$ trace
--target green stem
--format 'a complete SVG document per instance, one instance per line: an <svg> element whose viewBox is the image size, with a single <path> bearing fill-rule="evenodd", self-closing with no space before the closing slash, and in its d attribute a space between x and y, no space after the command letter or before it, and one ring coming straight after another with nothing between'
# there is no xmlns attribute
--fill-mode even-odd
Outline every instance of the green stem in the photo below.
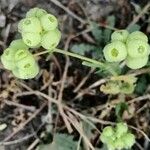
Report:
<svg viewBox="0 0 150 150"><path fill-rule="evenodd" d="M101 65L99 66L103 65L103 63L96 60L90 59L92 58L88 58L84 56L83 56L73 53L59 49L55 49L54 52L60 53L66 55L76 58L80 59L80 60L89 62L94 64Z"/></svg>
<svg viewBox="0 0 150 150"><path fill-rule="evenodd" d="M48 53L50 53L54 52L59 53L65 55L71 56L72 57L77 58L83 61L85 61L89 63L95 64L96 65L100 67L98 68L103 67L105 66L106 68L105 64L96 60L83 56L78 54L74 53L59 49L53 49L55 50L51 51L48 50L34 54L35 57L38 56ZM113 69L109 68L108 71L113 75L117 75L117 74Z"/></svg>

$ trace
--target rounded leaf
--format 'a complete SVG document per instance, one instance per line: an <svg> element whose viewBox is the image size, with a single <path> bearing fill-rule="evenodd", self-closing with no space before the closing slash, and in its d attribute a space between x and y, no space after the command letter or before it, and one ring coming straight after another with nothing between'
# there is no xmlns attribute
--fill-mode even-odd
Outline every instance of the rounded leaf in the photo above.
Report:
<svg viewBox="0 0 150 150"><path fill-rule="evenodd" d="M61 34L59 30L52 30L43 35L41 43L42 47L49 50L54 50L52 49L56 48L59 43L61 38Z"/></svg>
<svg viewBox="0 0 150 150"><path fill-rule="evenodd" d="M58 25L58 21L56 17L55 16L50 14L45 14L47 15L43 15L40 19L43 29L47 31L56 29Z"/></svg>
<svg viewBox="0 0 150 150"><path fill-rule="evenodd" d="M111 62L119 62L125 59L127 55L127 51L126 47L124 43L119 41L115 41L111 43L106 45L103 50L104 56L106 60L106 61Z"/></svg>
<svg viewBox="0 0 150 150"><path fill-rule="evenodd" d="M126 64L129 68L134 69L138 69L144 67L147 63L149 58L147 57L149 56L138 58L133 58L128 56L126 60Z"/></svg>

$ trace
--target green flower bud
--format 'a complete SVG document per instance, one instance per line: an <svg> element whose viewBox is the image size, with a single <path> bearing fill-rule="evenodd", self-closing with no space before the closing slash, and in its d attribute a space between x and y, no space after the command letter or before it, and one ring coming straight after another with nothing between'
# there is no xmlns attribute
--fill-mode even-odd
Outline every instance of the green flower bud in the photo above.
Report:
<svg viewBox="0 0 150 150"><path fill-rule="evenodd" d="M36 47L40 44L41 40L41 35L38 33L22 33L22 36L24 43L30 47Z"/></svg>
<svg viewBox="0 0 150 150"><path fill-rule="evenodd" d="M148 42L148 38L143 32L139 31L134 31L136 32L132 32L131 35L130 33L127 39L127 43L128 42L131 40L141 40L147 42Z"/></svg>
<svg viewBox="0 0 150 150"><path fill-rule="evenodd" d="M21 22L19 27L21 30L21 32L25 32L36 33L41 33L42 31L42 29L39 19L35 17L30 17L32 18L26 18L22 20L21 19L22 23Z"/></svg>
<svg viewBox="0 0 150 150"><path fill-rule="evenodd" d="M129 148L130 148L134 145L135 141L135 136L134 135L130 133L127 133L123 135L122 139L124 143L125 146L124 147L128 149Z"/></svg>
<svg viewBox="0 0 150 150"><path fill-rule="evenodd" d="M47 31L56 29L58 25L58 21L56 17L55 16L50 14L45 14L47 15L43 15L40 19L43 29Z"/></svg>
<svg viewBox="0 0 150 150"><path fill-rule="evenodd" d="M14 75L15 76L18 78L23 79L31 79L35 77L35 75L36 77L39 72L39 67L37 63L33 64L31 64L27 62L26 63L23 68L19 69L20 68L15 68L12 72Z"/></svg>
<svg viewBox="0 0 150 150"><path fill-rule="evenodd" d="M148 56L149 50L149 46L147 42L140 40L130 40L127 44L127 48L128 54L130 57L137 58Z"/></svg>
<svg viewBox="0 0 150 150"><path fill-rule="evenodd" d="M17 39L19 40L15 40L11 42L9 47L10 47L17 50L20 49L24 49L28 50L29 47L24 43L22 39Z"/></svg>
<svg viewBox="0 0 150 150"><path fill-rule="evenodd" d="M133 58L128 56L126 59L126 64L129 68L134 69L138 69L144 67L147 63L149 58L148 57L148 56L143 57L139 58Z"/></svg>
<svg viewBox="0 0 150 150"><path fill-rule="evenodd" d="M1 61L4 67L5 68L9 70L13 70L11 69L15 68L15 61L13 59L16 52L16 50L12 48L7 48L4 52L1 57Z"/></svg>
<svg viewBox="0 0 150 150"><path fill-rule="evenodd" d="M61 34L59 30L52 30L43 35L41 43L42 47L49 50L54 50L52 49L56 48L59 43L61 38Z"/></svg>
<svg viewBox="0 0 150 150"><path fill-rule="evenodd" d="M44 15L48 13L44 10L39 8L33 8L29 10L26 15L27 18L34 17L38 17L39 18Z"/></svg>
<svg viewBox="0 0 150 150"><path fill-rule="evenodd" d="M117 41L126 42L127 38L129 34L127 30L120 30L113 32L111 36L111 40L114 41L119 40Z"/></svg>
<svg viewBox="0 0 150 150"><path fill-rule="evenodd" d="M117 123L116 130L116 137L120 138L123 134L127 133L128 129L128 127L126 123Z"/></svg>
<svg viewBox="0 0 150 150"><path fill-rule="evenodd" d="M107 60L105 61L112 62L119 62L125 59L127 55L127 52L126 47L124 43L119 41L115 41L111 43L106 45L103 50L105 59Z"/></svg>

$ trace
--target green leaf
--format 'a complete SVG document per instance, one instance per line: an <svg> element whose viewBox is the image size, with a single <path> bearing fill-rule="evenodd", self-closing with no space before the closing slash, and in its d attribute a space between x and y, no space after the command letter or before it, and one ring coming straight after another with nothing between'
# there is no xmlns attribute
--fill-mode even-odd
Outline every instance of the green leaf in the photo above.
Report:
<svg viewBox="0 0 150 150"><path fill-rule="evenodd" d="M77 148L77 142L74 141L72 136L69 136L65 134L56 134L54 137L53 142L50 144L43 145L45 144L43 144L39 145L38 150L76 150Z"/></svg>
<svg viewBox="0 0 150 150"><path fill-rule="evenodd" d="M128 106L127 103L123 102L121 102L117 104L115 108L115 113L117 117L118 122L119 121L122 121L122 116L124 111L127 110L128 110Z"/></svg>
<svg viewBox="0 0 150 150"><path fill-rule="evenodd" d="M103 37L102 32L102 31L99 27L97 23L93 22L92 23L92 28L93 26L92 34L97 42L100 43L102 40L102 35Z"/></svg>
<svg viewBox="0 0 150 150"><path fill-rule="evenodd" d="M139 26L141 25L135 24L133 25L129 25L127 28L127 29L130 33L135 31L139 31L141 27Z"/></svg>
<svg viewBox="0 0 150 150"><path fill-rule="evenodd" d="M148 82L145 75L140 78L139 79L136 85L135 92L136 93L140 95L144 95L143 94L146 90L148 83Z"/></svg>
<svg viewBox="0 0 150 150"><path fill-rule="evenodd" d="M112 30L109 29L105 29L103 33L104 37L104 40L106 43L109 42L112 31ZM115 23L115 18L112 14L112 16L109 16L107 19L107 25L111 27L114 27Z"/></svg>
<svg viewBox="0 0 150 150"><path fill-rule="evenodd" d="M82 55L85 55L85 53L90 51L96 48L95 47L94 45L87 44L81 43L83 44L77 44L73 45L73 47L71 49L72 52Z"/></svg>

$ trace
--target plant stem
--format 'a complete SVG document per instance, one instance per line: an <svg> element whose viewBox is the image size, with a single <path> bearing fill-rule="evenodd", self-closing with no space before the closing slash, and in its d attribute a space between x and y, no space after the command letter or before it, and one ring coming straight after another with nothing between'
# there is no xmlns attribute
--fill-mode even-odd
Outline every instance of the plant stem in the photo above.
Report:
<svg viewBox="0 0 150 150"><path fill-rule="evenodd" d="M66 55L76 58L80 59L81 60L89 62L95 64L102 66L103 64L103 63L96 60L90 59L92 58L88 58L84 56L83 56L73 53L59 49L55 49L54 52L60 53Z"/></svg>

